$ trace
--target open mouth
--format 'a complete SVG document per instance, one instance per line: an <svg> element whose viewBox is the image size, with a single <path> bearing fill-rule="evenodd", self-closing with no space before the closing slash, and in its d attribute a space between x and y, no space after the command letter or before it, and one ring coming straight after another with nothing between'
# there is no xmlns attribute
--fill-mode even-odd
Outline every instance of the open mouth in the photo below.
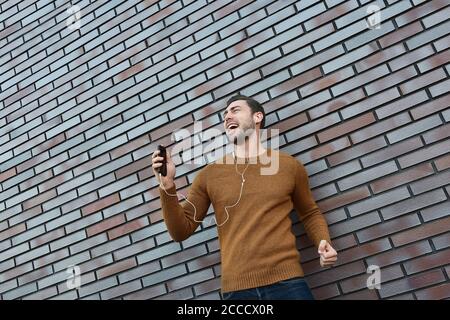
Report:
<svg viewBox="0 0 450 320"><path fill-rule="evenodd" d="M227 130L233 130L239 127L240 126L236 123L231 123L227 125Z"/></svg>

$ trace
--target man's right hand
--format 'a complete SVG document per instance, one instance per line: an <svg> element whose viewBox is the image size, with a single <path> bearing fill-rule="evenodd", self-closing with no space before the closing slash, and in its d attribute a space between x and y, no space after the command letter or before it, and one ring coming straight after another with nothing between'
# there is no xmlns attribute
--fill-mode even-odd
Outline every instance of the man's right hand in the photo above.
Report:
<svg viewBox="0 0 450 320"><path fill-rule="evenodd" d="M170 152L168 148L166 151L167 163L167 174L165 177L159 175L159 168L163 165L162 163L163 157L159 156L160 151L158 149L153 153L152 158L152 168L155 175L157 179L163 186L166 190L174 186L174 180L176 169L175 171L175 166L171 158Z"/></svg>

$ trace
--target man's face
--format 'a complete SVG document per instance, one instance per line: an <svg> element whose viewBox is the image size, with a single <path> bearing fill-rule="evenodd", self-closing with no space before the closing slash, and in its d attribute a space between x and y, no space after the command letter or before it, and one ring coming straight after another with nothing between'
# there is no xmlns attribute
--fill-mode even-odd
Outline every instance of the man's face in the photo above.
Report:
<svg viewBox="0 0 450 320"><path fill-rule="evenodd" d="M231 103L227 108L224 113L224 126L226 134L229 140L235 143L241 144L245 141L244 137L250 135L256 127L255 121L253 116L252 111L245 100L238 100Z"/></svg>

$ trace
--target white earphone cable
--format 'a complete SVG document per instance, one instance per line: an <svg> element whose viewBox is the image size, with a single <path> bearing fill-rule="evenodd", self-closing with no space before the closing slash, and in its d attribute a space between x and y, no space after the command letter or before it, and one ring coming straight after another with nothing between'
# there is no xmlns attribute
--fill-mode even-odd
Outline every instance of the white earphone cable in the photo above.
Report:
<svg viewBox="0 0 450 320"><path fill-rule="evenodd" d="M213 217L211 218L215 220L217 226L219 227L225 224L228 220L230 216L228 210L228 208L232 208L236 206L237 206L240 201L242 196L243 188L245 182L245 178L244 175L250 163L248 161L247 165L242 173L238 172L237 166L237 162L235 160L235 169L237 174L241 176L241 185L240 190L239 197L236 203L232 205L224 207L227 216L225 220L225 221L220 224L218 224L216 219ZM196 216L197 210L194 204L187 199L187 197L182 194L177 192L176 194L169 194L162 184L161 175L161 173L159 173L159 178L160 186L168 196L174 196L178 198L178 195L181 195L194 209L194 215L193 217L195 222L199 223L203 223L202 222L201 220L196 220ZM233 151L233 155L234 157L234 153Z"/></svg>

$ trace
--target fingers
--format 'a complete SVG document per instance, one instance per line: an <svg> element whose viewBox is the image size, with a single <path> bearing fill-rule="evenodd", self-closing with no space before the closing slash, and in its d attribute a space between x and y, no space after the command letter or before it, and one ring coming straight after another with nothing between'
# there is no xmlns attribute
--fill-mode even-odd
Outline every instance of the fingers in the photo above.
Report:
<svg viewBox="0 0 450 320"><path fill-rule="evenodd" d="M153 164L154 163L157 163L162 162L164 158L162 157L156 157L152 159Z"/></svg>
<svg viewBox="0 0 450 320"><path fill-rule="evenodd" d="M333 260L325 260L321 259L320 261L320 265L323 267L329 266L333 266L336 262L337 259Z"/></svg>
<svg viewBox="0 0 450 320"><path fill-rule="evenodd" d="M323 251L324 253L326 249L327 241L325 240L321 240L319 245L318 250L318 251L320 255Z"/></svg>
<svg viewBox="0 0 450 320"><path fill-rule="evenodd" d="M334 250L332 251L326 251L321 253L322 256L327 259L330 258L336 257L337 255L337 254Z"/></svg>
<svg viewBox="0 0 450 320"><path fill-rule="evenodd" d="M337 260L337 256L336 258L329 259L325 259L321 258L321 261L324 263L330 263L334 264Z"/></svg>

